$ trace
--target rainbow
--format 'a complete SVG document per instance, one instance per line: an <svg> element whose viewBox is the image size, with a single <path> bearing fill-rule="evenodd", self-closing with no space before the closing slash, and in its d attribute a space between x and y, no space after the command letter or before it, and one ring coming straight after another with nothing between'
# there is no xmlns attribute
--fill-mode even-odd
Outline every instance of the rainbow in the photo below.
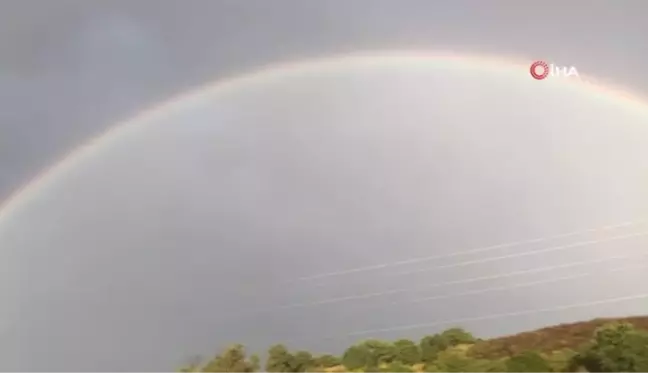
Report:
<svg viewBox="0 0 648 373"><path fill-rule="evenodd" d="M111 126L104 132L94 137L79 147L73 149L57 162L45 169L18 190L0 205L0 227L17 211L43 192L47 191L48 187L84 161L125 137L170 114L189 107L198 100L207 97L211 98L232 90L239 90L265 81L290 77L295 75L342 69L357 64L363 64L369 67L379 66L383 67L396 66L421 67L430 68L442 63L454 67L483 70L487 73L496 71L529 75L529 66L533 59L509 58L449 52L389 51L350 54L321 58L307 59L269 66L237 76L227 78L201 86L189 92L183 92L161 103L157 104L129 119ZM569 79L561 80L559 84L578 84L585 91L635 107L648 115L648 101L638 95L602 82L592 77L585 76L579 71L581 79L575 80Z"/></svg>

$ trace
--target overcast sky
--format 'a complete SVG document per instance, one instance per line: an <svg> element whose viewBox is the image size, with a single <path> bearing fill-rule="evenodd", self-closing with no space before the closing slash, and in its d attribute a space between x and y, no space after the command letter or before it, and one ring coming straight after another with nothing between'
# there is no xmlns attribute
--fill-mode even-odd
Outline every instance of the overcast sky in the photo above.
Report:
<svg viewBox="0 0 648 373"><path fill-rule="evenodd" d="M193 0L189 2L144 0L112 1L54 0L46 3L36 0L3 0L0 15L0 110L1 119L0 196L5 196L74 146L105 129L116 121L132 115L142 107L204 82L271 63L307 56L320 56L364 49L403 48L441 48L555 60L643 92L648 84L645 63L648 47L644 42L646 27L643 17L646 5L644 1L546 1L541 3L508 1L352 1L227 1Z"/></svg>
<svg viewBox="0 0 648 373"><path fill-rule="evenodd" d="M260 352L276 340L336 354L352 340L345 333L587 302L642 293L642 271L615 272L596 285L587 277L538 286L399 307L387 306L389 302L525 282L543 281L595 270L609 270L642 260L624 260L476 284L284 310L278 314L248 315L241 312L281 304L305 303L588 260L602 260L646 247L643 235L498 261L488 258L639 233L647 227L629 225L602 232L590 232L458 258L328 278L290 288L282 282L299 277L551 235L640 219L648 213L646 190L648 122L645 110L551 83L541 87L523 73L478 66L407 62L376 66L359 59L344 69L331 64L322 71L308 69L200 99L111 145L63 177L0 225L4 297L8 302L1 325L0 370L172 370L187 357L239 341ZM647 4L643 1L350 1L4 1L0 5L0 201L76 146L148 106L208 81L299 58L386 49L449 50L555 61L643 94L648 94ZM466 324L480 336L501 335L548 324L605 315L643 312L646 299L561 313ZM470 260L485 262L400 277L393 274ZM440 328L374 334L378 337L418 336Z"/></svg>

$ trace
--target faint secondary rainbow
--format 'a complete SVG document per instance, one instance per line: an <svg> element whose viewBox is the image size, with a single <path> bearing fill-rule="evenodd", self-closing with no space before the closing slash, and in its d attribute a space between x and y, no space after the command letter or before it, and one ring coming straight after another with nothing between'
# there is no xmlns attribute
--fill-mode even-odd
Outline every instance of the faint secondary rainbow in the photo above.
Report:
<svg viewBox="0 0 648 373"><path fill-rule="evenodd" d="M257 70L209 83L187 92L183 92L145 110L125 121L117 123L80 146L73 149L50 167L45 169L30 181L15 192L0 205L0 226L7 221L12 214L32 199L48 189L48 186L93 155L123 137L179 110L190 107L197 100L207 97L212 97L231 90L242 89L265 81L308 73L318 73L338 71L357 65L372 67L434 67L441 63L473 69L508 72L512 77L519 74L529 78L529 67L532 60L513 57L501 57L441 51L432 52L418 51L379 51L348 54L328 57L306 59L267 66ZM612 100L639 108L648 114L648 101L625 90L602 84L600 80L584 75L579 71L581 80L564 79L559 84L576 84L583 87L584 91L595 93Z"/></svg>

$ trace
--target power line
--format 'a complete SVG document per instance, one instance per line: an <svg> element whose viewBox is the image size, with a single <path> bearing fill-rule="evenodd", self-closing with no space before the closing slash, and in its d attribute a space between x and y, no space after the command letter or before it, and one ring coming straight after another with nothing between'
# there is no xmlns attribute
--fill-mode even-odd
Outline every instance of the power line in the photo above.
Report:
<svg viewBox="0 0 648 373"><path fill-rule="evenodd" d="M641 224L644 220L639 220L610 225L598 228L593 228L555 235L520 241L506 243L483 247L476 248L469 250L445 254L415 258L399 261L380 264L321 274L303 277L293 280L296 282L308 281L364 272L392 267L448 258L465 255L490 251L500 249L537 243L562 238L600 231L611 230Z"/></svg>
<svg viewBox="0 0 648 373"><path fill-rule="evenodd" d="M395 276L400 276L426 272L444 269L456 268L470 265L487 263L501 260L528 256L546 253L556 251L560 251L578 247L583 247L608 242L633 238L644 236L648 235L648 231L615 236L609 238L585 241L569 244L556 246L535 250L531 250L520 253L509 254L500 256L473 260L421 269L393 274Z"/></svg>
<svg viewBox="0 0 648 373"><path fill-rule="evenodd" d="M494 287L463 292L459 293L434 296L416 299L415 300L392 303L389 305L399 305L405 303L419 303L433 300L448 299L459 297L474 295L478 295L490 292L503 291L551 283L559 282L596 275L598 275L602 272L586 272L567 276L559 277L537 281L515 284L504 286ZM639 265L633 264L602 271L605 272L616 272L624 270L641 269L648 267L648 265Z"/></svg>
<svg viewBox="0 0 648 373"><path fill-rule="evenodd" d="M612 304L621 302L648 298L648 293L629 296L607 299L596 301L579 303L554 307L505 313L482 316L426 323L406 325L402 326L387 328L358 331L346 334L346 336L358 336L399 331L422 328L426 328L445 325L466 323L470 322L490 320L502 318L530 315L541 313L557 312L577 308L583 308L607 304Z"/></svg>
<svg viewBox="0 0 648 373"><path fill-rule="evenodd" d="M454 285L472 283L504 278L527 274L543 272L560 269L605 262L612 260L633 258L634 257L642 257L648 255L644 250L635 250L630 253L641 253L641 255L621 255L585 261L580 261L557 265L503 273L495 275L477 277L459 280L447 281L433 284L429 284L418 288L402 288L383 291L332 298L319 301L303 303L297 303L278 306L267 311L276 311L297 308L304 308L344 302L356 300L360 300L402 293L408 293ZM445 266L440 266L418 271L417 272L451 268L474 264L494 261L514 257L518 257L565 249L573 247L585 246L608 241L624 239L648 235L648 231L639 233L617 236L605 240L585 241L573 244L547 248L534 251L472 261L463 262Z"/></svg>

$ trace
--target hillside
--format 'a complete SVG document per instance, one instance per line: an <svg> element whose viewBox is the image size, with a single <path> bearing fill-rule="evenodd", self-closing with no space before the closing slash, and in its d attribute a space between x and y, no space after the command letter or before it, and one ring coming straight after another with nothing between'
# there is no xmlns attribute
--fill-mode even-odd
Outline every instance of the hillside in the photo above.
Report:
<svg viewBox="0 0 648 373"><path fill-rule="evenodd" d="M626 317L628 318L601 319L558 325L507 336L485 340L480 340L461 328L452 328L436 334L423 337L420 341L406 340L388 341L372 339L359 342L347 348L342 356L316 355L304 350L291 351L281 343L271 346L267 354L268 358L263 366L257 355L247 356L244 346L238 344L230 347L208 361L197 362L181 369L185 372L253 372L261 370L271 372L499 372L617 372L635 372L648 371L648 316Z"/></svg>
<svg viewBox="0 0 648 373"><path fill-rule="evenodd" d="M618 322L626 322L632 324L638 329L648 331L648 316L636 316L623 318L601 318L580 322L563 324L547 327L532 331L480 341L471 348L469 355L482 358L497 358L511 356L529 350L534 350L545 353L566 348L575 349L591 339L596 329L606 324Z"/></svg>

